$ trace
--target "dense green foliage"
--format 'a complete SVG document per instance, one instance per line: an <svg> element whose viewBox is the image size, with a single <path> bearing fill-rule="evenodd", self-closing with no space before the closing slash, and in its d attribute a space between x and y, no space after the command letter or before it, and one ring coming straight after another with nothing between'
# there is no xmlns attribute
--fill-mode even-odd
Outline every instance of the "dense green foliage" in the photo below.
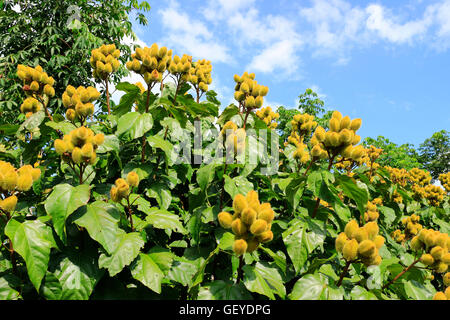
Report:
<svg viewBox="0 0 450 320"><path fill-rule="evenodd" d="M83 0L51 1L10 0L1 2L0 13L0 77L0 125L7 123L11 124L20 122L18 109L24 96L16 75L16 68L19 63L33 66L40 65L55 78L56 82L55 90L59 99L52 99L50 107L56 112L61 106L61 96L68 84L76 86L82 86L92 85L92 71L88 61L92 50L104 43L114 43L122 52L121 60L125 63L129 58L131 48L121 43L122 39L127 36L133 39L134 35L128 16L132 10L139 10L145 11L151 9L147 3L134 0L87 1ZM116 73L112 81L117 82L126 72L124 67L120 72ZM140 23L147 24L145 16L138 11L137 18Z"/></svg>

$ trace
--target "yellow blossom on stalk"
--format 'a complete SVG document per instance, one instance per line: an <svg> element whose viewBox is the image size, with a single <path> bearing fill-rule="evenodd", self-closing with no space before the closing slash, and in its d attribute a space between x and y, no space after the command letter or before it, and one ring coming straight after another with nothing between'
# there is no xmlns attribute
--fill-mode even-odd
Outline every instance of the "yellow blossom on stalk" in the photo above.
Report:
<svg viewBox="0 0 450 320"><path fill-rule="evenodd" d="M260 119L265 122L265 123L270 129L274 129L276 128L278 124L276 121L279 117L278 113L273 112L270 106L266 107L256 111L256 116Z"/></svg>
<svg viewBox="0 0 450 320"><path fill-rule="evenodd" d="M120 56L120 50L116 48L115 44L109 44L107 45L103 45L98 48L91 51L90 63L93 69L93 74L94 78L104 80L108 79L110 75L118 70L120 66L120 63L118 59Z"/></svg>
<svg viewBox="0 0 450 320"><path fill-rule="evenodd" d="M218 220L221 226L226 229L231 229L235 236L235 240L233 246L233 251L239 256L245 253L250 253L257 249L261 243L270 242L273 238L273 233L271 230L272 223L275 217L275 213L271 207L270 203L260 203L257 192L252 190L248 192L246 196L238 193L233 200L233 207L234 211L232 214L224 211L218 214Z"/></svg>

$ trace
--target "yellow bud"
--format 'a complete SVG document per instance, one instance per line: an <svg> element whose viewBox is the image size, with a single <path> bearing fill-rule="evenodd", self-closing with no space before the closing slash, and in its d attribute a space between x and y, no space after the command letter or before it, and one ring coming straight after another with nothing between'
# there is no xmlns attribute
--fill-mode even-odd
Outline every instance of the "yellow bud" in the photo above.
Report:
<svg viewBox="0 0 450 320"><path fill-rule="evenodd" d="M342 118L340 122L340 130L346 129L350 128L351 121L349 117L350 116L346 116Z"/></svg>
<svg viewBox="0 0 450 320"><path fill-rule="evenodd" d="M368 233L369 239L373 241L378 234L379 230L379 228L376 222L372 221L370 222L368 222L364 227Z"/></svg>
<svg viewBox="0 0 450 320"><path fill-rule="evenodd" d="M132 171L128 173L127 178L127 183L133 187L137 187L139 184L139 177L137 173L133 171Z"/></svg>
<svg viewBox="0 0 450 320"><path fill-rule="evenodd" d="M245 224L249 226L253 224L255 221L257 217L257 214L255 210L249 207L247 207L242 211L241 215L241 219Z"/></svg>
<svg viewBox="0 0 450 320"><path fill-rule="evenodd" d="M367 257L366 258L371 256L375 253L376 249L376 246L374 242L370 240L365 240L361 242L358 247L358 254L363 257Z"/></svg>
<svg viewBox="0 0 450 320"><path fill-rule="evenodd" d="M376 246L377 249L379 249L383 246L385 239L383 236L377 235L375 238L374 242Z"/></svg>
<svg viewBox="0 0 450 320"><path fill-rule="evenodd" d="M66 143L62 140L60 139L56 139L54 143L55 150L57 153L57 154L61 155L67 151L67 147Z"/></svg>
<svg viewBox="0 0 450 320"><path fill-rule="evenodd" d="M31 187L33 183L33 180L31 174L23 174L18 177L17 184L17 189L20 191L28 191Z"/></svg>
<svg viewBox="0 0 450 320"><path fill-rule="evenodd" d="M359 229L359 226L356 220L350 220L345 227L344 231L346 235L349 239L352 239L354 237L354 233Z"/></svg>
<svg viewBox="0 0 450 320"><path fill-rule="evenodd" d="M33 181L35 181L39 179L41 175L41 170L38 168L34 168L31 170L31 174Z"/></svg>
<svg viewBox="0 0 450 320"><path fill-rule="evenodd" d="M30 85L30 90L34 91L38 91L39 89L39 83L37 81L33 81Z"/></svg>
<svg viewBox="0 0 450 320"><path fill-rule="evenodd" d="M273 232L271 230L267 230L269 231L266 231L257 236L257 238L260 242L265 243L269 242L273 240Z"/></svg>
<svg viewBox="0 0 450 320"><path fill-rule="evenodd" d="M0 208L7 212L11 212L15 210L17 203L18 200L16 196L14 195L2 200L0 200Z"/></svg>
<svg viewBox="0 0 450 320"><path fill-rule="evenodd" d="M418 236L416 236L412 238L411 243L411 249L415 251L419 251L423 249L423 244L421 240L420 240Z"/></svg>
<svg viewBox="0 0 450 320"><path fill-rule="evenodd" d="M435 270L438 273L444 273L448 270L448 266L447 264L443 262L439 262L436 267Z"/></svg>
<svg viewBox="0 0 450 320"><path fill-rule="evenodd" d="M441 260L448 265L450 264L450 253L446 253L442 256Z"/></svg>
<svg viewBox="0 0 450 320"><path fill-rule="evenodd" d="M346 232L341 232L336 239L335 244L336 249L338 252L342 252L344 246L349 239L345 233Z"/></svg>
<svg viewBox="0 0 450 320"><path fill-rule="evenodd" d="M266 221L261 219L257 219L257 220L253 222L253 223L250 227L250 232L255 235L259 235L266 231L268 225Z"/></svg>
<svg viewBox="0 0 450 320"><path fill-rule="evenodd" d="M436 261L437 260L441 260L445 252L443 248L439 246L436 246L431 249L430 253Z"/></svg>
<svg viewBox="0 0 450 320"><path fill-rule="evenodd" d="M233 220L233 217L227 212L222 212L218 214L218 220L220 224L223 228L227 229L231 228Z"/></svg>
<svg viewBox="0 0 450 320"><path fill-rule="evenodd" d="M332 132L339 132L339 130L340 124L338 119L336 118L331 118L329 122L329 127Z"/></svg>
<svg viewBox="0 0 450 320"><path fill-rule="evenodd" d="M234 234L238 236L242 236L247 233L247 228L245 224L240 220L242 219L237 218L232 222L231 227Z"/></svg>
<svg viewBox="0 0 450 320"><path fill-rule="evenodd" d="M448 272L443 276L443 280L444 286L449 287L450 287L450 272ZM450 300L450 297L448 297L449 298Z"/></svg>
<svg viewBox="0 0 450 320"><path fill-rule="evenodd" d="M358 242L362 242L368 239L368 234L365 228L358 228L353 234L353 238L355 238Z"/></svg>
<svg viewBox="0 0 450 320"><path fill-rule="evenodd" d="M334 118L338 120L340 122L343 116L342 115L339 111L337 111L337 110L332 113L332 118Z"/></svg>
<svg viewBox="0 0 450 320"><path fill-rule="evenodd" d="M356 258L358 251L358 242L354 239L347 241L344 246L342 251L344 258L348 261L352 261Z"/></svg>
<svg viewBox="0 0 450 320"><path fill-rule="evenodd" d="M432 265L434 262L434 257L429 254L423 254L420 259L420 261L424 264L428 266Z"/></svg>
<svg viewBox="0 0 450 320"><path fill-rule="evenodd" d="M235 241L232 248L233 248L234 253L239 256L244 254L246 251L248 247L248 245L246 241L242 239L237 239L239 240L235 240Z"/></svg>
<svg viewBox="0 0 450 320"><path fill-rule="evenodd" d="M358 119L354 119L351 121L350 128L351 130L356 131L361 127L362 121L360 118L356 118Z"/></svg>
<svg viewBox="0 0 450 320"><path fill-rule="evenodd" d="M93 141L95 145L99 145L103 144L105 137L103 133L100 133L95 135Z"/></svg>
<svg viewBox="0 0 450 320"><path fill-rule="evenodd" d="M260 219L264 220L268 223L271 223L273 220L275 215L274 211L270 208L270 203L268 208L266 207L265 207L261 209L261 207L266 204L263 204L262 206L261 204L260 210L258 214L258 219Z"/></svg>
<svg viewBox="0 0 450 320"><path fill-rule="evenodd" d="M447 300L447 299L446 295L442 292L438 292L433 296L433 300Z"/></svg>

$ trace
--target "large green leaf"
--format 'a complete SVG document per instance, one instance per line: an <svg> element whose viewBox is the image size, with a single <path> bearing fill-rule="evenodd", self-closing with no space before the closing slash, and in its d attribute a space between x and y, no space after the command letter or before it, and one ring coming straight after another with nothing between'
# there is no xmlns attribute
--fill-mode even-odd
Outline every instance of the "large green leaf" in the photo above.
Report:
<svg viewBox="0 0 450 320"><path fill-rule="evenodd" d="M206 284L200 288L197 299L200 300L251 300L252 298L251 294L245 288L242 283L238 284L229 283L222 280L217 280Z"/></svg>
<svg viewBox="0 0 450 320"><path fill-rule="evenodd" d="M100 243L107 252L111 254L116 247L116 243L119 237L126 232L118 227L118 223L120 219L120 213L115 206L101 201L97 201L86 206L85 210L81 214L81 216L74 221L77 225L86 228L91 238Z"/></svg>
<svg viewBox="0 0 450 320"><path fill-rule="evenodd" d="M293 220L290 227L282 233L283 240L287 250L289 256L297 273L298 273L306 262L308 258L308 251L307 247L305 243L305 237L306 229L304 225L301 221L297 220Z"/></svg>
<svg viewBox="0 0 450 320"><path fill-rule="evenodd" d="M156 136L150 136L147 138L148 144L154 148L159 149L160 149L165 153L166 159L168 159L170 164L171 163L173 147L172 143L171 143L163 138L163 137L155 135Z"/></svg>
<svg viewBox="0 0 450 320"><path fill-rule="evenodd" d="M360 187L349 177L345 175L337 175L337 180L343 191L346 196L355 201L361 214L363 216L365 211L365 207L367 204L368 198L368 194L366 190Z"/></svg>
<svg viewBox="0 0 450 320"><path fill-rule="evenodd" d="M66 239L66 229L65 224L68 217L78 208L88 203L90 196L90 185L81 185L74 187L68 184L61 184L56 186L45 202L45 208L47 212L52 218L54 229L64 243Z"/></svg>
<svg viewBox="0 0 450 320"><path fill-rule="evenodd" d="M257 262L255 266L246 265L243 267L244 273L244 277L243 281L245 286L249 291L258 293L266 296L273 300L275 299L274 293L278 295L282 298L284 298L286 293L281 276L276 268L269 267L266 263Z"/></svg>
<svg viewBox="0 0 450 320"><path fill-rule="evenodd" d="M148 197L156 199L161 209L165 209L166 210L168 209L170 205L172 200L172 196L170 191L166 184L160 183L154 183L156 184L152 184L147 190L147 193L146 193Z"/></svg>
<svg viewBox="0 0 450 320"><path fill-rule="evenodd" d="M202 191L204 191L210 182L214 179L216 163L211 163L204 166L197 170L197 175L196 173L197 178L197 182L199 185Z"/></svg>
<svg viewBox="0 0 450 320"><path fill-rule="evenodd" d="M6 275L0 278L0 300L4 301L7 300L16 300L20 298L20 294L17 290L13 289L10 282L11 282L11 275Z"/></svg>
<svg viewBox="0 0 450 320"><path fill-rule="evenodd" d="M105 135L104 143L100 145L96 151L97 154L105 153L111 151L119 152L120 150L120 142L116 135Z"/></svg>
<svg viewBox="0 0 450 320"><path fill-rule="evenodd" d="M54 273L55 276L61 285L61 293L60 300L88 300L95 286L100 279L104 272L99 269L96 252L93 250L85 251L81 252L72 252L62 259Z"/></svg>
<svg viewBox="0 0 450 320"><path fill-rule="evenodd" d="M150 113L129 112L119 118L117 126L117 130L116 135L122 140L129 141L141 137L153 127L153 119Z"/></svg>
<svg viewBox="0 0 450 320"><path fill-rule="evenodd" d="M292 291L289 296L289 299L294 300L320 300L322 295L327 287L327 282L325 277L318 274L308 274L298 280L295 284Z"/></svg>
<svg viewBox="0 0 450 320"><path fill-rule="evenodd" d="M155 208L152 208L145 212L148 215L145 219L145 226L151 225L155 228L162 229L170 229L179 233L186 234L187 232L180 221L179 216L164 210L160 210Z"/></svg>
<svg viewBox="0 0 450 320"><path fill-rule="evenodd" d="M19 254L20 254L25 261L29 278L38 292L42 280L47 270L50 253L50 251L54 243L52 232L50 228L39 220L28 220L22 223L12 218L8 223L5 229L5 233L12 241L14 250Z"/></svg>
<svg viewBox="0 0 450 320"><path fill-rule="evenodd" d="M403 280L402 283L406 294L409 299L416 300L431 300L436 292L435 291L431 291L426 287L422 284L414 280L408 280L410 281Z"/></svg>
<svg viewBox="0 0 450 320"><path fill-rule="evenodd" d="M114 249L109 255L102 253L99 258L99 267L108 269L108 271L111 277L122 271L124 267L130 264L138 255L140 250L145 244L140 234L136 232L125 234L120 235Z"/></svg>
<svg viewBox="0 0 450 320"><path fill-rule="evenodd" d="M225 191L229 194L232 199L238 194L246 195L249 191L254 189L254 187L252 183L245 178L241 176L236 176L238 177L231 178L227 175L224 175L225 183L225 188L224 186Z"/></svg>
<svg viewBox="0 0 450 320"><path fill-rule="evenodd" d="M140 253L138 257L131 266L131 273L134 278L139 281L146 286L157 293L161 293L161 282L164 274L159 267L157 263L153 259L151 255Z"/></svg>
<svg viewBox="0 0 450 320"><path fill-rule="evenodd" d="M364 288L360 286L355 286L350 293L351 295L352 300L378 300L375 295L371 292L368 291Z"/></svg>

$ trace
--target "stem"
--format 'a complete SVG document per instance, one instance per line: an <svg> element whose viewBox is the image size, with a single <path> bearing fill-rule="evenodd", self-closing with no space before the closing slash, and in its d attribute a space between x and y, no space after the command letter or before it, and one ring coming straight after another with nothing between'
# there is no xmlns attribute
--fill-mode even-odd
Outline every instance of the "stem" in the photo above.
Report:
<svg viewBox="0 0 450 320"><path fill-rule="evenodd" d="M12 265L13 273L16 273L17 268L16 265L16 261L14 253L13 245L11 239L9 239L9 244L10 258Z"/></svg>
<svg viewBox="0 0 450 320"><path fill-rule="evenodd" d="M227 169L227 165L229 164L225 163L223 176L222 183L222 188L220 198L220 211L223 207L223 200L224 194L225 180L224 182L225 178L225 176Z"/></svg>
<svg viewBox="0 0 450 320"><path fill-rule="evenodd" d="M349 268L351 264L351 261L347 261L345 266L340 276L339 280L337 284L337 288L338 286L339 288L342 283L344 277L348 271Z"/></svg>
<svg viewBox="0 0 450 320"><path fill-rule="evenodd" d="M244 120L243 129L247 128L246 127L246 123L249 115L251 111L250 109L248 110L247 110Z"/></svg>
<svg viewBox="0 0 450 320"><path fill-rule="evenodd" d="M384 289L385 289L397 280L405 273L409 270L416 264L420 261L420 258L419 258L412 263L412 264L405 268L404 268L402 272L401 272L393 279L381 288Z"/></svg>
<svg viewBox="0 0 450 320"><path fill-rule="evenodd" d="M304 174L304 176L306 176L314 161L315 160L311 160Z"/></svg>
<svg viewBox="0 0 450 320"><path fill-rule="evenodd" d="M241 255L239 258L239 266L237 272L238 272L237 277L236 285L237 284L239 284L243 277L243 269L242 269L244 265L244 255Z"/></svg>
<svg viewBox="0 0 450 320"><path fill-rule="evenodd" d="M79 179L79 183L80 185L83 184L83 179L82 181L83 173L83 164L80 164L79 167L79 174L80 172Z"/></svg>
<svg viewBox="0 0 450 320"><path fill-rule="evenodd" d="M107 108L108 110L108 115L110 115L111 114L110 103L109 85L109 78L108 76L105 80L106 97Z"/></svg>
<svg viewBox="0 0 450 320"><path fill-rule="evenodd" d="M145 155L146 139L146 135L144 135L142 139L142 146L141 159L141 163L144 163L145 161ZM147 90L146 104L146 108L145 112L148 113L150 98L151 88L152 88L150 84L149 83Z"/></svg>
<svg viewBox="0 0 450 320"><path fill-rule="evenodd" d="M132 215L131 204L130 206L129 196L127 197L127 201L128 205L127 205L129 220L130 220L131 228L132 232L134 232L134 228L133 224Z"/></svg>

